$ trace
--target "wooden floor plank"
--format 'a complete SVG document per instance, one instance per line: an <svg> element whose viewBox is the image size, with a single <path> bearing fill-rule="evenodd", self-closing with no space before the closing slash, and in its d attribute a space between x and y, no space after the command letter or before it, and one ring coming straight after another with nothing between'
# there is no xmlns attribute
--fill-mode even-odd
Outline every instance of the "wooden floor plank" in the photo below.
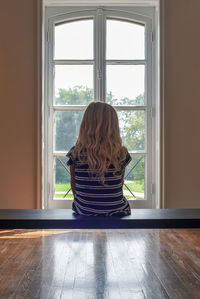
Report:
<svg viewBox="0 0 200 299"><path fill-rule="evenodd" d="M171 250L169 246L164 241L166 236L166 232L164 231L160 231L159 236L159 240L157 235L155 239L155 234L156 233L152 234L152 238L154 237L153 241L154 241L156 242L154 243L159 245L159 255L155 256L152 253L151 260L151 265L154 270L154 271L162 283L170 298L179 298L186 299L190 298L191 293L190 292L187 285L185 285L181 278L179 274L179 268L175 269L171 263L170 260ZM166 252L170 253L168 254L170 255L166 255ZM147 238L147 242L149 241Z"/></svg>
<svg viewBox="0 0 200 299"><path fill-rule="evenodd" d="M158 299L178 299L199 298L200 290L200 229L164 229L116 230L108 229L106 230L26 230L0 231L0 298L55 299L59 298L70 299L125 299L129 298Z"/></svg>
<svg viewBox="0 0 200 299"><path fill-rule="evenodd" d="M49 293L45 295L47 299L54 298L60 298L64 281L65 273L66 273L67 265L69 259L70 253L72 250L70 243L72 241L73 231L72 231L68 233L68 238L67 243L65 240L66 236L64 232L60 235L57 244L56 241L54 245L55 257L55 265L53 271L53 277L50 288L49 289ZM60 243L63 243L64 245L63 249L59 256L58 252L58 248Z"/></svg>
<svg viewBox="0 0 200 299"><path fill-rule="evenodd" d="M163 285L153 270L149 261L150 261L151 257L151 252L150 250L143 247L143 245L145 241L144 236L141 235L143 234L135 235L134 234L134 238L130 236L132 235L126 234L126 238L123 243L125 244L127 239L130 242L127 242L127 247L129 244L129 249L127 253L129 259L126 264L129 264L131 268L134 272L136 276L137 276L142 289L147 299L148 298L169 298L169 297ZM140 244L138 247L138 243ZM134 239L133 243L132 241ZM139 249L138 251L136 250ZM136 254L137 251L137 256Z"/></svg>
<svg viewBox="0 0 200 299"><path fill-rule="evenodd" d="M158 239L154 237L160 235L160 231L157 231L157 234L151 234L151 231L147 232L143 230L139 231L135 231L133 235L129 235L130 240L134 239L135 251L132 253L137 255L137 259L142 261L144 264L146 260L149 262L156 276L160 282L162 286L162 290L164 291L165 295L171 298L188 298L188 291L186 287L182 284L179 278L170 267L162 255L162 250L160 247L161 245ZM179 296L181 297L177 297L176 291L178 287ZM160 294L157 295L160 296Z"/></svg>
<svg viewBox="0 0 200 299"><path fill-rule="evenodd" d="M109 234L108 250L111 252L112 256L113 265L115 270L117 279L119 286L119 291L122 299L125 294L127 295L125 296L131 296L131 294L138 294L141 298L145 298L145 296L142 290L141 285L135 271L131 266L130 264L129 255L125 253L127 253L127 249L125 245L124 234L121 234L120 238L122 242L118 242L118 239L119 235L118 235L113 232Z"/></svg>
<svg viewBox="0 0 200 299"><path fill-rule="evenodd" d="M66 269L64 278L63 283L61 296L60 298L62 299L69 298L71 299L73 295L73 290L75 279L76 270L78 266L78 261L80 257L81 246L80 245L79 241L81 237L82 232L80 232L77 234L74 232L72 237L74 238L67 244L69 245L71 250L70 249L69 257L67 265L67 269Z"/></svg>
<svg viewBox="0 0 200 299"><path fill-rule="evenodd" d="M27 248L21 241L18 246L14 246L15 250L13 252L14 254L10 256L6 263L4 263L1 269L0 291L0 298L2 294L2 293L7 296L7 297L15 291L23 275L24 271L26 268L26 263L29 257L31 261L32 259L31 253L32 254L34 250L34 248L30 248L30 244ZM7 289L7 293L5 294L5 289Z"/></svg>
<svg viewBox="0 0 200 299"><path fill-rule="evenodd" d="M45 259L47 261L51 253L51 249L47 246L43 246L42 242L37 244L38 245L34 252L34 254L28 268L24 271L24 275L22 280L20 282L16 291L16 296L18 296L22 298L29 298L28 296L32 297L30 298L35 298L36 293L40 284L40 280L42 277L41 267L42 261Z"/></svg>
<svg viewBox="0 0 200 299"><path fill-rule="evenodd" d="M194 259L189 258L188 253L187 255L188 249L187 242L182 243L176 242L178 241L176 237L174 232L170 232L172 233L165 234L165 236L162 240L162 244L164 244L169 247L168 248L162 251L163 256L165 256L165 257L173 271L177 273L177 275L184 285L187 285L187 287L193 290L193 293L195 297L199 297L200 275L200 270L199 266L198 269L195 264L199 264L200 260L197 256L197 254L193 255L197 257ZM192 251L196 250L193 247Z"/></svg>

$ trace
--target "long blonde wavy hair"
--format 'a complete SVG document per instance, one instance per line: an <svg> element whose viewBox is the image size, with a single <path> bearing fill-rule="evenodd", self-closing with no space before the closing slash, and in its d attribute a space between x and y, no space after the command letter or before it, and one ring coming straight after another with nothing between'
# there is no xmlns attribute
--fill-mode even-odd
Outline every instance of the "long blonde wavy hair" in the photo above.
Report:
<svg viewBox="0 0 200 299"><path fill-rule="evenodd" d="M72 155L74 158L78 157L79 161L88 163L90 169L99 176L101 181L104 182L104 174L105 172L111 164L114 166L114 171L118 170L122 161L124 161L126 157L127 149L122 145L122 141L120 135L119 125L118 118L117 114L114 108L110 105L106 103L100 102L93 102L88 105L85 111L80 128L79 136L76 143L75 147L72 151Z"/></svg>

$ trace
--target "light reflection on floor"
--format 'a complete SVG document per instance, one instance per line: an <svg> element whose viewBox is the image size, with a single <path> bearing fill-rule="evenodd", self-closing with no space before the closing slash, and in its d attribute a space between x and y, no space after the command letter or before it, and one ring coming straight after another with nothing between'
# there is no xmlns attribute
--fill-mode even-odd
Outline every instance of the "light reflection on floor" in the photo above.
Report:
<svg viewBox="0 0 200 299"><path fill-rule="evenodd" d="M19 238L39 238L47 236L49 236L66 233L70 232L71 230L56 230L47 229L42 230L26 229L28 230L20 229L14 229L12 230L0 230L0 239L4 239ZM75 229L74 231L80 231L79 229Z"/></svg>
<svg viewBox="0 0 200 299"><path fill-rule="evenodd" d="M121 237L119 238L116 237L116 230L109 229L111 230L80 230L79 234L68 235L67 242L65 239L65 232L57 238L57 241L53 243L53 253L49 258L50 266L46 264L45 258L42 265L42 277L46 277L46 273L48 272L48 280L50 279L55 286L62 288L63 296L71 298L73 289L76 289L76 296L92 291L91 290L97 294L101 293L105 295L108 289L112 289L114 295L116 289L116 298L118 298L120 287L123 294L126 290L126 288L137 293L138 287L138 281L142 281L145 279L144 272L140 267L136 257L132 259L131 263L130 265L129 253L137 246L142 246L142 250L139 251L140 259L145 260L145 245L140 239L138 245L136 239L132 240L131 239L127 240L127 236L121 240L125 231L127 235L127 230L117 230ZM135 269L137 263L137 276L132 269L133 263L135 263ZM46 288L42 288L44 293Z"/></svg>

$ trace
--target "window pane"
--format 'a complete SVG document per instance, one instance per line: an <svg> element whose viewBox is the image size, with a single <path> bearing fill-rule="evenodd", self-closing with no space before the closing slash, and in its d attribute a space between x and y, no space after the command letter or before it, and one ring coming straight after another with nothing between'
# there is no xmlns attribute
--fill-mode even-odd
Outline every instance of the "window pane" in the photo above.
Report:
<svg viewBox="0 0 200 299"><path fill-rule="evenodd" d="M144 105L144 95L145 89L144 91L145 81L145 65L107 65L107 102L111 104L118 105Z"/></svg>
<svg viewBox="0 0 200 299"><path fill-rule="evenodd" d="M94 99L93 80L93 65L57 65L55 68L55 104L60 105L86 105Z"/></svg>
<svg viewBox="0 0 200 299"><path fill-rule="evenodd" d="M122 139L123 145L130 151L134 151L145 150L145 112L140 110L136 110L138 111L118 111L119 124L120 128L120 132Z"/></svg>
<svg viewBox="0 0 200 299"><path fill-rule="evenodd" d="M123 190L124 196L128 199L145 199L145 187L144 189L145 184L144 180L145 168L145 160L143 156L132 156L132 160L126 168L125 175ZM55 160L55 184L54 188L55 192L54 195L54 199L73 199L73 194L71 189L70 180L70 175L69 168L66 164L68 157L56 157Z"/></svg>
<svg viewBox="0 0 200 299"><path fill-rule="evenodd" d="M79 133L80 124L82 120L83 115L84 111L56 111L55 114L56 135L55 138L55 150L58 151L67 151L73 146L74 146L78 137Z"/></svg>
<svg viewBox="0 0 200 299"><path fill-rule="evenodd" d="M125 21L113 20L107 20L107 38L106 42L107 48L106 59L124 59L128 60L143 59L145 58L144 49L144 42L145 26Z"/></svg>
<svg viewBox="0 0 200 299"><path fill-rule="evenodd" d="M139 156L132 156L132 160L128 165L126 168L125 173L124 183L123 190L124 196L128 199L144 199L145 197L145 158L142 156L137 155Z"/></svg>
<svg viewBox="0 0 200 299"><path fill-rule="evenodd" d="M55 182L54 191L55 189L54 198L57 199L71 199L73 198L73 194L71 189L70 180L70 175L69 168L66 164L66 161L69 159L66 157L59 157L55 158Z"/></svg>
<svg viewBox="0 0 200 299"><path fill-rule="evenodd" d="M78 21L70 22L63 24L55 26L55 56L54 54L55 59L93 59L93 20L80 20Z"/></svg>

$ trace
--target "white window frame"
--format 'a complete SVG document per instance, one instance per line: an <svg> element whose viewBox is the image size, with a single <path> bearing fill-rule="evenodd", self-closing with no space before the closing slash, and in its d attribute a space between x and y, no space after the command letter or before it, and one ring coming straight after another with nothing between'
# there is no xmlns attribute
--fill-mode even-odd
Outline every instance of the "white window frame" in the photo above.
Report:
<svg viewBox="0 0 200 299"><path fill-rule="evenodd" d="M151 141L147 138L147 147L151 149L151 161L148 165L148 174L145 175L151 183L148 183L146 187L146 196L150 196L152 200L137 200L137 207L134 200L129 200L131 206L138 208L160 208L160 113L159 109L160 105L159 92L159 32L159 1L136 1L132 0L127 4L112 3L112 1L101 2L101 6L110 11L110 15L115 16L115 10L121 11L120 16L127 18L128 14L137 21L138 17L148 23L147 30L148 34L147 38L152 40L151 47L146 49L148 56L147 63L152 64L148 69L150 73L147 75L153 79L147 81L149 85L147 90L152 94L148 96L147 110L147 129L151 130L152 136ZM53 68L51 64L53 56L52 49L49 45L52 41L53 37L51 28L55 21L61 17L57 15L63 14L64 20L70 12L76 16L76 11L84 10L83 15L86 16L87 11L96 10L99 6L98 13L100 16L102 12L99 3L93 1L92 5L88 2L80 5L77 1L73 1L73 4L66 0L60 1L46 0L44 3L44 13L43 17L44 21L43 40L43 79L44 83L43 94L43 104L42 137L43 142L42 153L42 208L58 208L57 199L54 204L49 205L48 197L53 198L53 172L49 166L53 164L53 144L49 141L53 139L48 126L53 127L53 107L48 101L52 102L51 96L53 93L51 81L53 77L52 70ZM97 94L97 100L102 100L105 96L103 92L105 90L104 86L105 82L102 81L101 87ZM72 200L67 200L60 203L59 208L71 208L71 204ZM121 106L114 106L118 110L130 109L129 107ZM95 74L98 75L97 70L101 69L101 65L95 65ZM74 110L74 107L67 106L67 110ZM103 61L105 55L102 51L101 56ZM154 7L154 13L152 13L152 7ZM97 45L95 51L99 51ZM60 110L66 109L60 106ZM98 83L94 82L94 87ZM84 108L77 107L78 110ZM147 136L151 135L147 131ZM79 12L77 16L81 16ZM62 156L66 156L63 152Z"/></svg>

